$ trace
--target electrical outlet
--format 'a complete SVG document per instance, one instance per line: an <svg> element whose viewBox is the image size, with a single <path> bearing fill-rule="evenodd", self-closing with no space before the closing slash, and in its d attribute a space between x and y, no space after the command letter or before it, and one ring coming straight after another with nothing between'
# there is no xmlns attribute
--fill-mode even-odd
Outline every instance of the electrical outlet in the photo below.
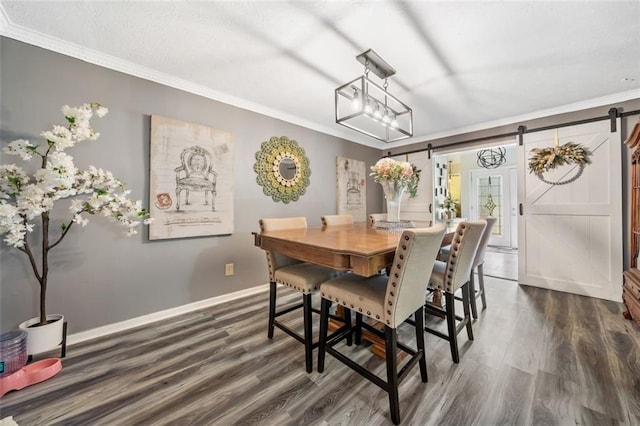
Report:
<svg viewBox="0 0 640 426"><path fill-rule="evenodd" d="M234 275L234 264L232 263L227 263L229 264L225 264L225 276L230 276Z"/></svg>

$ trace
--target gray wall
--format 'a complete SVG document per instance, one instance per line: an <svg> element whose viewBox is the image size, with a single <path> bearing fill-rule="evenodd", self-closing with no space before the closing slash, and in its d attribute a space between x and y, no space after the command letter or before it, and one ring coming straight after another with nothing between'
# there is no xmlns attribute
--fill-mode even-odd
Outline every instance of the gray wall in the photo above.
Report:
<svg viewBox="0 0 640 426"><path fill-rule="evenodd" d="M73 229L62 243L52 251L48 306L49 313L63 313L69 321L70 332L74 333L208 298L264 284L268 281L264 253L253 245L252 232L257 231L259 217L282 216L307 216L310 226L320 225L319 215L336 213L336 156L345 156L374 164L380 156L380 151L241 109L103 68L6 38L0 38L1 138L3 142L22 137L40 144L40 132L50 129L52 124L64 124L59 107L96 101L111 109L106 117L93 121L102 136L95 142L86 142L68 151L80 168L94 165L111 171L126 183L133 196L148 206L148 183L150 115L155 114L214 127L233 133L235 144L235 232L230 236L148 241L146 231L131 238L122 235L122 228L99 217L91 217L88 227ZM284 135L296 140L306 150L312 173L307 193L296 203L276 203L263 194L252 168L261 143L271 137ZM0 323L2 331L14 328L18 323L38 314L37 285L24 254L2 243L0 247ZM367 193L367 212L382 211L382 191L370 179ZM224 263L235 263L235 276L224 278ZM20 162L19 157L2 155L0 163Z"/></svg>

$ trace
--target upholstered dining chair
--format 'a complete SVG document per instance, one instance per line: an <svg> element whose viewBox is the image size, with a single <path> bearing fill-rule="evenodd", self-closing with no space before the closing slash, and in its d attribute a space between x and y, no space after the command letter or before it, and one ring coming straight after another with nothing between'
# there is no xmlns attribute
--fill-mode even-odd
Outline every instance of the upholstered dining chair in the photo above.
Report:
<svg viewBox="0 0 640 426"><path fill-rule="evenodd" d="M480 296L483 310L487 308L484 283L484 259L487 247L494 227L497 221L497 217L483 216L479 218L487 221L487 225L482 235L479 245L472 267L470 276L469 287L470 302L471 312L473 319L478 319L478 313L476 300ZM441 249L440 255L447 259L449 254L450 245ZM475 276L474 272L477 268L478 274L478 289L475 285ZM457 300L462 300L458 296Z"/></svg>
<svg viewBox="0 0 640 426"><path fill-rule="evenodd" d="M447 323L447 334L431 328L425 327L425 331L449 341L453 361L459 364L459 354L457 336L462 329L466 328L469 340L473 340L473 334L470 314L469 297L469 285L471 270L483 232L487 224L486 220L464 221L459 223L452 239L451 248L446 262L440 261L435 261L429 281L429 288L442 291L445 295L445 310L430 303L425 303L425 312L431 314L439 316L445 315ZM464 317L458 317L455 313L455 293L459 288L462 293L462 300Z"/></svg>
<svg viewBox="0 0 640 426"><path fill-rule="evenodd" d="M385 213L379 213L375 214L369 214L369 224L370 226L374 226L376 222L381 221L387 220L387 214Z"/></svg>
<svg viewBox="0 0 640 426"><path fill-rule="evenodd" d="M482 219L486 220L487 224L480 241L478 249L472 266L472 270L470 276L469 290L472 316L474 319L478 319L478 313L476 300L480 296L483 310L487 308L484 281L484 260L487 247L494 227L497 221L497 217L483 217ZM474 270L477 268L478 274L478 286L476 289Z"/></svg>
<svg viewBox="0 0 640 426"><path fill-rule="evenodd" d="M423 383L428 380L425 356L423 299L426 291L425 275L430 272L445 232L445 226L441 224L430 228L417 228L405 230L401 236L395 254L390 277L378 276L367 278L353 274L349 274L324 282L320 287L321 298L320 340L318 354L318 372L322 373L324 369L325 353L328 353L387 392L389 396L391 419L397 425L400 421L398 386L409 370L418 362ZM355 344L361 343L362 328L384 339L385 343L387 377L386 381L338 351L334 346L343 339L355 334ZM327 338L329 312L332 302L336 302L346 311L356 311L356 325ZM397 341L397 327L409 318L413 313L417 346L415 350ZM398 348L412 357L398 374L397 353ZM363 315L384 325L384 333L371 325L363 322Z"/></svg>
<svg viewBox="0 0 640 426"><path fill-rule="evenodd" d="M354 223L353 216L349 214L338 214L334 215L325 215L321 216L322 226L328 226L349 225Z"/></svg>
<svg viewBox="0 0 640 426"><path fill-rule="evenodd" d="M304 344L306 370L309 374L313 370L312 351L319 344L313 342L312 327L312 294L318 290L321 283L340 275L335 270L300 261L276 252L266 251L269 274L270 287L269 300L268 329L268 339L273 338L274 328L279 328L287 334ZM290 217L288 218L264 218L259 221L261 232L292 229L307 229L307 222L305 217ZM302 294L302 303L277 311L277 283L295 289ZM276 319L278 317L299 308L303 309L303 336Z"/></svg>

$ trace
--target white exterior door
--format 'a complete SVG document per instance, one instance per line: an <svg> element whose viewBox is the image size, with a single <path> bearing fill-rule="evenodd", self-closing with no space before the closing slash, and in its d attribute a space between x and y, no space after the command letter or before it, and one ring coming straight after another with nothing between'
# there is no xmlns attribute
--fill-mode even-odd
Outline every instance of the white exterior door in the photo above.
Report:
<svg viewBox="0 0 640 426"><path fill-rule="evenodd" d="M397 161L408 161L414 165L421 171L417 194L416 198L410 198L406 190L400 206L400 220L409 220L432 221L433 215L433 176L432 161L429 157L427 151L422 152L393 157Z"/></svg>
<svg viewBox="0 0 640 426"><path fill-rule="evenodd" d="M469 220L476 220L482 216L490 216L498 218L492 232L489 242L490 245L501 246L511 246L511 227L510 223L511 219L510 213L511 207L510 189L509 168L492 169L472 170L470 173L471 184L470 189Z"/></svg>
<svg viewBox="0 0 640 426"><path fill-rule="evenodd" d="M518 198L523 206L523 214L519 216L518 230L519 236L519 283L528 285L621 302L622 269L622 219L621 152L620 121L616 122L618 132L611 132L609 120L558 129L559 144L571 141L582 144L592 151L591 164L586 166L582 175L576 180L566 184L554 185L542 182L537 176L528 172L528 160L532 148L554 146L554 131L538 132L524 135L524 145L519 147L519 168L522 179L518 179ZM576 166L563 166L555 170L544 174L545 181L556 182L569 179L579 170Z"/></svg>

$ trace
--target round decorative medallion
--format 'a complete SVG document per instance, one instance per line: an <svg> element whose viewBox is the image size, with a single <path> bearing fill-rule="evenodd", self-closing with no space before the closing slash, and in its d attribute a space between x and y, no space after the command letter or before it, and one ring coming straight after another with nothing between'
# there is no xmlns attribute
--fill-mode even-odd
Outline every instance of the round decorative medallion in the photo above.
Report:
<svg viewBox="0 0 640 426"><path fill-rule="evenodd" d="M285 203L296 201L306 192L306 188L310 183L309 179L310 173L309 162L304 150L295 140L291 140L285 136L280 137L273 137L261 144L261 150L255 153L256 162L253 167L257 175L256 182L263 187L264 195L271 196L274 201L281 201Z"/></svg>

